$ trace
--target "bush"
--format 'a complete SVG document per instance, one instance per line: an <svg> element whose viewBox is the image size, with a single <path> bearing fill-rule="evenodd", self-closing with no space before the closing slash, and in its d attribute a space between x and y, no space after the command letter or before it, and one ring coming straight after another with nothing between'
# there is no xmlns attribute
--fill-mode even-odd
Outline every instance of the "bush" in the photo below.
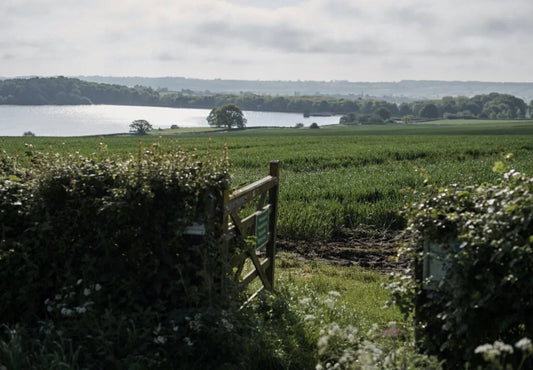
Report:
<svg viewBox="0 0 533 370"><path fill-rule="evenodd" d="M309 128L312 129L318 129L320 128L318 124L315 122L313 122L310 126Z"/></svg>
<svg viewBox="0 0 533 370"><path fill-rule="evenodd" d="M391 285L394 300L407 312L416 304L416 317L424 347L446 359L449 367L461 366L466 362L474 364L481 359L473 353L480 344L502 340L507 343L514 343L525 337L533 338L533 242L533 179L511 170L500 184L492 185L486 184L476 187L464 187L432 188L420 203L415 204L410 208L408 233L411 239L403 252L412 258L411 270ZM444 275L438 280L424 274L425 266L435 267L434 261L440 261Z"/></svg>
<svg viewBox="0 0 533 370"><path fill-rule="evenodd" d="M2 237L0 244L0 326L9 329L0 335L0 347L23 335L25 339L20 350L29 362L22 367L30 367L43 361L28 354L63 352L80 367L117 368L134 364L143 368L167 368L171 364L184 363L193 367L210 356L220 361L237 358L235 339L249 328L242 326L234 295L220 259L221 224L214 209L228 186L227 163L223 156L201 162L196 155L179 151L164 153L155 146L151 151L141 151L138 157L122 160L88 158L76 155L65 157L53 154L32 153L26 168L4 153L0 155L0 222ZM206 225L206 237L198 242L186 234L186 227L194 223ZM7 363L5 358L0 350L0 364Z"/></svg>

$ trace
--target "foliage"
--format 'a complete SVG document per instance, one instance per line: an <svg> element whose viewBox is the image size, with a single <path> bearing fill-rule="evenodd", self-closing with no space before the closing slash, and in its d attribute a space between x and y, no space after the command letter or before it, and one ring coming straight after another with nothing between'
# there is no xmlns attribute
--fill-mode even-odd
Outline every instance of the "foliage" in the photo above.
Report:
<svg viewBox="0 0 533 370"><path fill-rule="evenodd" d="M23 136L36 136L34 135L36 134L31 131L25 131L23 134Z"/></svg>
<svg viewBox="0 0 533 370"><path fill-rule="evenodd" d="M205 108L209 109L233 103L245 110L288 112L294 112L307 114L318 113L329 113L342 114L341 123L352 124L356 123L371 124L380 124L392 117L403 117L409 115L432 118L444 117L453 118L476 118L509 119L523 118L527 115L528 106L523 100L508 94L493 93L471 97L445 97L440 100L427 100L396 104L379 99L355 97L349 99L332 96L281 96L259 95L250 93L237 95L231 94L194 93L193 91L171 92L156 91L150 88L136 85L133 89L125 86L88 82L73 78L57 77L49 78L7 79L0 82L0 104L101 104L144 105L187 108ZM424 111L429 105L432 111Z"/></svg>
<svg viewBox="0 0 533 370"><path fill-rule="evenodd" d="M436 105L432 103L431 103L424 105L422 109L420 111L419 116L422 118L427 118L432 119L437 118L439 117L439 113L438 109Z"/></svg>
<svg viewBox="0 0 533 370"><path fill-rule="evenodd" d="M318 124L315 122L313 122L310 126L309 128L312 129L318 129L320 128Z"/></svg>
<svg viewBox="0 0 533 370"><path fill-rule="evenodd" d="M511 367L517 370L521 370L527 362L533 355L533 346L531 340L528 338L522 338L514 344L514 346L504 343L500 341L496 341L492 344L487 343L479 346L474 350L475 354L481 355L489 368L501 370L507 369ZM514 357L520 357L519 362L515 361L515 367L512 367L513 364L508 362L509 355L514 355L516 350L520 354Z"/></svg>
<svg viewBox="0 0 533 370"><path fill-rule="evenodd" d="M406 216L399 212L405 205L418 199L415 191L423 188L426 179L439 186L460 182L469 185L495 181L499 176L490 170L504 153L514 152L512 164L518 171L533 172L532 122L462 121L448 121L434 121L430 124L353 126L325 126L318 130L274 129L235 130L216 133L211 141L211 149L221 150L226 142L231 156L231 170L234 186L251 182L265 176L265 166L271 159L279 159L282 163L278 233L282 238L327 239L339 234L346 228L359 228L365 230L400 230L405 226ZM30 138L16 137L3 138L1 145L11 154L20 154L30 150L25 144L34 145L33 150L50 150L67 154L77 150L88 156L103 143L109 153L126 158L136 151L139 140L146 147L158 142L165 146L177 146L202 153L206 150L206 133L185 133L178 136L108 136L102 140L98 137L66 138L34 137Z"/></svg>
<svg viewBox="0 0 533 370"><path fill-rule="evenodd" d="M154 128L152 126L148 121L140 119L142 120L135 120L129 125L130 129L130 133L133 133L137 135L145 135Z"/></svg>
<svg viewBox="0 0 533 370"><path fill-rule="evenodd" d="M280 307L279 301L285 302L284 316L296 321L302 332L294 330L294 324L284 330L293 330L293 334L303 346L307 343L313 345L311 349L301 349L312 353L316 366L306 366L301 368L381 369L398 368L440 368L438 362L433 358L418 353L415 345L412 331L406 323L402 322L395 308L383 309L382 303L387 295L381 284L383 276L376 272L362 270L357 267L328 266L314 262L281 270L279 295L275 297L266 297L269 306Z"/></svg>
<svg viewBox="0 0 533 370"><path fill-rule="evenodd" d="M227 312L227 326L234 325L236 337L249 329L239 327L238 301L231 300L237 292L226 280L219 252L221 225L213 210L228 185L226 157L209 155L204 162L195 154L179 150L165 151L155 144L148 151L140 148L137 156L122 160L72 155L65 156L30 151L27 168L5 153L0 156L0 222L2 237L0 244L0 326L5 329L3 344L14 342L19 332L25 339L22 350L32 352L42 347L49 351L57 342L67 352L62 361L69 358L81 367L114 368L136 364L141 367L158 368L181 362L194 364L199 353L216 357L221 349L230 354L230 347L224 350L225 321L219 322L221 309ZM186 227L194 223L205 224L206 237L197 241L186 233ZM195 347L189 344L202 343Z"/></svg>
<svg viewBox="0 0 533 370"><path fill-rule="evenodd" d="M246 125L246 119L243 114L240 108L233 104L229 104L212 109L207 118L207 121L210 126L223 127L227 127L229 130L233 127L240 128L244 128Z"/></svg>
<svg viewBox="0 0 533 370"><path fill-rule="evenodd" d="M480 360L473 353L479 344L500 340L513 343L525 336L533 337L533 244L533 179L514 171L509 171L502 182L495 185L485 184L479 186L435 188L419 202L413 204L409 211L409 233L411 240L403 253L411 257L413 264L407 275L402 276L400 281L392 284L394 300L408 310L416 302L417 323L423 330L424 346L429 350L447 359L450 367L466 362L475 363ZM433 282L434 290L428 290L432 281L424 278L422 266L427 258L439 260L445 267L445 278ZM432 245L439 248L441 253L428 248ZM519 359L514 359L515 366Z"/></svg>
<svg viewBox="0 0 533 370"><path fill-rule="evenodd" d="M151 89L142 87L130 88L124 86L92 83L73 78L58 77L50 78L46 78L32 77L34 78L7 79L0 82L0 104L39 105L45 105L49 104L58 105L116 104L123 105L156 105L159 98L158 93Z"/></svg>

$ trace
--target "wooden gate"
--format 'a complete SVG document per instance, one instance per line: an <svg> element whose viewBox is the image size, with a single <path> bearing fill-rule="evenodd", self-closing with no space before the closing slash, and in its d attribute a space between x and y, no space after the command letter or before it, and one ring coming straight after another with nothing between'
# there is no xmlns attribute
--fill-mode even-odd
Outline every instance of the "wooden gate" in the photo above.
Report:
<svg viewBox="0 0 533 370"><path fill-rule="evenodd" d="M241 250L229 259L229 269L234 274L234 278L246 286L259 276L262 285L247 301L251 300L263 289L274 291L274 281L276 246L275 246L279 191L279 181L280 165L279 161L271 161L270 166L270 175L251 184L236 190L231 193L227 190L224 194L224 217L223 224L225 228L224 233L226 237L224 248L228 251L229 246L241 245ZM249 259L253 264L253 270L244 276L242 276L244 266ZM254 200L256 202L249 215L242 217L240 214L245 206L249 209ZM264 251L264 258L261 258Z"/></svg>

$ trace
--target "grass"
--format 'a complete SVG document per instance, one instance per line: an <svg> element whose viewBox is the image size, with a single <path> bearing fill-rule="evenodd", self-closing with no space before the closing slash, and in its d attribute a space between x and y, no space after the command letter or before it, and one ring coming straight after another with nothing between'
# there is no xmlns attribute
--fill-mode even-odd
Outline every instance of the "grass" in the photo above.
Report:
<svg viewBox="0 0 533 370"><path fill-rule="evenodd" d="M9 153L24 158L26 151L44 150L66 154L75 151L122 156L136 155L139 150L152 150L153 146L195 149L200 153L221 151L227 146L230 158L234 186L266 176L269 160L279 159L282 163L279 218L278 223L280 236L288 238L314 238L327 239L345 227L378 230L385 228L402 229L404 221L400 212L405 205L414 200L427 182L443 186L451 183L474 184L497 181L500 176L492 171L493 164L513 152L507 165L523 172L533 174L533 121L469 121L438 121L399 126L330 126L316 130L288 128L198 132L175 135L125 136L66 138L26 137L0 139L0 146ZM250 357L255 368L313 368L317 363L325 367L332 366L348 356L360 356L359 360L386 361L371 357L378 353L396 353L399 347L410 365L417 363L421 369L430 360L417 354L413 346L411 327L396 308L382 309L389 295L383 286L387 278L378 272L366 271L356 267L341 267L301 262L282 253L278 261L277 278L278 296L266 295L252 305L253 315L259 315L257 335L266 346ZM35 362L51 363L52 359L73 367L76 352L57 342L57 348L31 354ZM11 362L26 364L23 333L0 342L0 356L20 356ZM379 336L391 323L407 333L402 339L394 341Z"/></svg>
<svg viewBox="0 0 533 370"><path fill-rule="evenodd" d="M182 135L149 135L144 137L126 136L67 138L39 137L13 137L0 139L0 146L10 153L23 156L28 149L26 142L33 146L32 150L49 150L61 153L68 153L76 150L86 154L97 152L121 156L135 155L139 149L148 150L153 146L195 149L200 153L208 151L221 151L227 146L230 158L234 185L248 183L266 175L269 161L276 159L282 161L279 220L279 234L286 238L315 238L326 239L346 228L379 229L401 229L406 221L400 213L404 206L415 199L415 191L421 190L426 182L443 186L450 183L477 184L497 181L498 177L492 170L494 163L502 160L509 152L514 154L508 165L519 171L533 174L533 121L520 120L508 121L449 120L407 125L360 126L329 126L316 130L288 128L271 128L187 133Z"/></svg>

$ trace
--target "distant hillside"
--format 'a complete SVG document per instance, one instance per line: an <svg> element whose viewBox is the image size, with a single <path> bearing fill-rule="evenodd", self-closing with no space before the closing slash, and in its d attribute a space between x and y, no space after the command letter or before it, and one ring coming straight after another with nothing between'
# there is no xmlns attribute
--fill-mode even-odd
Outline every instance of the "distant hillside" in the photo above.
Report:
<svg viewBox="0 0 533 370"><path fill-rule="evenodd" d="M154 78L140 77L115 77L93 76L80 76L79 78L87 81L123 85L131 87L138 85L159 89L167 89L171 91L183 91L238 94L247 92L258 94L291 96L298 95L325 95L356 98L361 97L375 97L396 103L421 99L439 99L446 96L462 96L471 97L481 94L488 94L494 92L513 95L522 99L529 103L533 98L533 82L516 83L506 82L447 81L418 81L410 80L395 82L360 82L338 81L262 81L240 80L224 80L218 79L212 80L177 77L158 77Z"/></svg>

